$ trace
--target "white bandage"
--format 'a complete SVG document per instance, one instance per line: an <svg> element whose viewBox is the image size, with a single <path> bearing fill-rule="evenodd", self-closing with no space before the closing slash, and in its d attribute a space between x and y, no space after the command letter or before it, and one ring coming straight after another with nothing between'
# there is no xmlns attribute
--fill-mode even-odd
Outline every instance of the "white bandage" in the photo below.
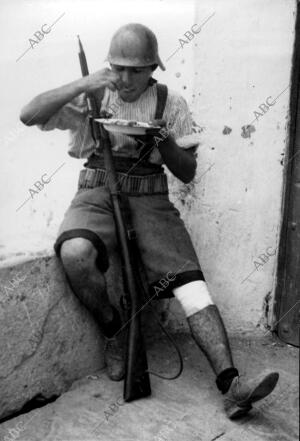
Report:
<svg viewBox="0 0 300 441"><path fill-rule="evenodd" d="M173 289L173 293L180 303L185 312L187 318L188 317L194 314L203 309L209 305L213 305L214 303L209 293L207 286L205 282L200 280L197 280Z"/></svg>

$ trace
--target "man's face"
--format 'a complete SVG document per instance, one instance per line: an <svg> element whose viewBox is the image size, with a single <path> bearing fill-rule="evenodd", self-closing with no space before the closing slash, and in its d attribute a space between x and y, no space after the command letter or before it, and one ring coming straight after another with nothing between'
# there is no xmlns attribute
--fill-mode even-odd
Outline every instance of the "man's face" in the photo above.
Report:
<svg viewBox="0 0 300 441"><path fill-rule="evenodd" d="M146 89L148 85L148 83L153 71L151 67L131 67L116 65L111 65L112 70L118 73L121 81L121 85L118 91L120 96L124 101L128 102L132 102L137 100L140 96Z"/></svg>

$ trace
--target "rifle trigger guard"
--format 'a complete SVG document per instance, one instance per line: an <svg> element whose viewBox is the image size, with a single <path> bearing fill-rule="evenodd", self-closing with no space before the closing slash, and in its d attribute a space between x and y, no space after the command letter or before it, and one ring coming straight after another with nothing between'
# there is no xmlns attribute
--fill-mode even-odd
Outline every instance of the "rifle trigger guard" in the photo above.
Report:
<svg viewBox="0 0 300 441"><path fill-rule="evenodd" d="M133 229L128 229L127 231L127 235L129 240L135 240L137 237L135 229L131 228Z"/></svg>
<svg viewBox="0 0 300 441"><path fill-rule="evenodd" d="M123 311L126 311L130 309L130 303L127 298L127 296L123 294L120 298L120 305Z"/></svg>

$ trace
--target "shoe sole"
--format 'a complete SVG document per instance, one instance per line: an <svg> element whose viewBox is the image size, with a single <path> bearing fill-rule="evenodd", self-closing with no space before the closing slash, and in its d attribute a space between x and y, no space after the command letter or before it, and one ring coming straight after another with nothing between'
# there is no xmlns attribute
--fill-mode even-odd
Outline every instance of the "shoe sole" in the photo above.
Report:
<svg viewBox="0 0 300 441"><path fill-rule="evenodd" d="M239 407L238 405L234 405L230 410L231 411L227 411L227 416L232 420L240 418L244 416L252 409L252 405L251 404L245 407Z"/></svg>
<svg viewBox="0 0 300 441"><path fill-rule="evenodd" d="M279 374L275 372L267 375L266 376L259 384L250 394L246 401L246 403L250 404L255 402L266 397L268 395L273 391L277 383L279 378Z"/></svg>
<svg viewBox="0 0 300 441"><path fill-rule="evenodd" d="M117 382L124 380L125 376L126 375L118 376L114 376L107 374L109 379L112 381Z"/></svg>
<svg viewBox="0 0 300 441"><path fill-rule="evenodd" d="M231 407L227 410L227 414L230 419L236 419L246 415L252 408L252 403L256 402L264 398L270 394L274 389L278 381L279 377L279 373L271 373L266 376L250 394L248 398L241 403L236 403Z"/></svg>

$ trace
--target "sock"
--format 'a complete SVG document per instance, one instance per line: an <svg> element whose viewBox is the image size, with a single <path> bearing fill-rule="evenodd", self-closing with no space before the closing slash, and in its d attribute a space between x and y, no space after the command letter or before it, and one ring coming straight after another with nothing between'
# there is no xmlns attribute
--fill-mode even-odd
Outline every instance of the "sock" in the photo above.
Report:
<svg viewBox="0 0 300 441"><path fill-rule="evenodd" d="M229 389L234 378L235 377L239 375L239 373L237 369L233 367L230 367L221 372L217 377L216 382L218 388L222 393L223 394L227 393Z"/></svg>
<svg viewBox="0 0 300 441"><path fill-rule="evenodd" d="M111 306L111 307L113 311L113 319L108 323L101 323L101 328L104 335L108 338L112 338L118 331L121 328L122 324L119 312L118 311L114 306Z"/></svg>

